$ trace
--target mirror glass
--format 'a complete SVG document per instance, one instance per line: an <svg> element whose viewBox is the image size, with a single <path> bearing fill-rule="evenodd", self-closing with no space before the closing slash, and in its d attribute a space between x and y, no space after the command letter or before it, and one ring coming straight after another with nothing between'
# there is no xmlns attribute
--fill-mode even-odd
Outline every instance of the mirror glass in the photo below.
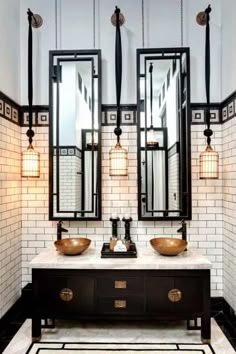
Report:
<svg viewBox="0 0 236 354"><path fill-rule="evenodd" d="M190 144L190 87L189 48L168 48L166 49L137 49L137 84L138 132L138 171L139 219L151 220L156 219L191 219L191 187Z"/></svg>
<svg viewBox="0 0 236 354"><path fill-rule="evenodd" d="M50 172L50 219L69 219L73 220L84 219L101 219L101 187L100 183L101 135L101 54L99 50L91 50L89 51L50 51Z"/></svg>

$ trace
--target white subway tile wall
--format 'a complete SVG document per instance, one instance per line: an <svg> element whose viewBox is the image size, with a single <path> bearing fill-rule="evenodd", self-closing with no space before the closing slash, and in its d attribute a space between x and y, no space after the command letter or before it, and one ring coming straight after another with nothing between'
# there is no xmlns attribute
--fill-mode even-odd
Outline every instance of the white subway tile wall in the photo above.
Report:
<svg viewBox="0 0 236 354"><path fill-rule="evenodd" d="M102 129L102 221L95 221L65 222L64 226L69 229L70 237L80 234L88 237L96 247L101 248L104 241L108 241L111 234L111 225L109 218L113 213L121 217L128 214L132 216L131 233L132 239L137 243L137 247L149 247L149 239L158 236L177 235L178 222L144 221L137 221L137 153L136 126L122 126L121 145L128 149L129 165L129 177L109 177L109 149L115 144L116 138L113 133L114 127L105 125ZM213 144L220 154L220 180L207 181L198 179L198 160L199 154L205 147L205 139L203 135L204 125L193 125L192 130L192 173L193 219L188 224L188 238L190 247L196 247L209 257L213 264L211 282L212 296L223 296L223 278L222 274L223 268L222 252L223 232L223 216L222 212L223 202L222 159L222 140L221 133L223 128L219 125L214 126ZM35 129L35 139L37 148L41 155L41 177L37 180L23 180L22 185L22 238L23 286L31 280L31 273L28 262L46 247L53 247L52 243L56 238L56 221L48 221L48 128L42 127ZM122 221L119 228L119 234L124 235L124 226ZM22 128L23 132L25 135L25 128Z"/></svg>
<svg viewBox="0 0 236 354"><path fill-rule="evenodd" d="M224 296L226 300L236 312L236 239L236 137L236 117L223 124L222 140L223 142L223 225L224 229L223 256L223 262L224 280L223 284L224 290Z"/></svg>
<svg viewBox="0 0 236 354"><path fill-rule="evenodd" d="M21 288L21 177L20 173L21 155L21 138L20 134L21 128L16 125L0 116L0 319L20 296Z"/></svg>

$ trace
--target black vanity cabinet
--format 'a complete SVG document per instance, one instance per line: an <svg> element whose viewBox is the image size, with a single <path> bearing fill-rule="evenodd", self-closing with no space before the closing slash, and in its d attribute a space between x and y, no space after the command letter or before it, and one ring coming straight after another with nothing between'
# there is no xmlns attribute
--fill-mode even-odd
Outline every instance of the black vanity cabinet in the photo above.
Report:
<svg viewBox="0 0 236 354"><path fill-rule="evenodd" d="M32 272L33 280L33 288L34 308L32 324L32 334L33 340L38 340L41 335L41 319L49 318L54 319L84 319L91 320L106 319L139 320L178 319L187 320L201 318L201 335L204 341L210 341L210 269L186 270L162 270L134 269L130 270L118 269L114 270L108 269L45 269L33 268Z"/></svg>

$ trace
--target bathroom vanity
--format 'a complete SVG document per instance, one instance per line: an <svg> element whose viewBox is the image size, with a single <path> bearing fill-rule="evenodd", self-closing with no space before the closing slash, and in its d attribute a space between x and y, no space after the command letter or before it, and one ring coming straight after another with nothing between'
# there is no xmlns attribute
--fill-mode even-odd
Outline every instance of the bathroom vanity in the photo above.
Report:
<svg viewBox="0 0 236 354"><path fill-rule="evenodd" d="M31 261L33 290L33 300L32 337L34 341L39 340L41 333L41 319L49 319L110 320L175 320L179 319L186 320L201 318L201 336L203 342L210 342L210 271L211 265L210 261L196 250L189 250L175 257L167 257L159 255L150 248L138 250L138 259L107 259L101 258L99 250L90 247L85 253L79 256L69 257L58 254L54 249L50 249L37 256Z"/></svg>

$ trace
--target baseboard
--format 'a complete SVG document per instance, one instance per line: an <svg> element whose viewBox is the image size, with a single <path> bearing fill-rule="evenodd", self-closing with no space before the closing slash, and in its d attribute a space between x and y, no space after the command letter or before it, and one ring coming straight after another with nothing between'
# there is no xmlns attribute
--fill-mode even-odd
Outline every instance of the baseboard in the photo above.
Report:
<svg viewBox="0 0 236 354"><path fill-rule="evenodd" d="M22 297L20 297L14 304L4 315L0 320L0 333L8 326L10 322L18 317L18 315L21 315L23 306Z"/></svg>

